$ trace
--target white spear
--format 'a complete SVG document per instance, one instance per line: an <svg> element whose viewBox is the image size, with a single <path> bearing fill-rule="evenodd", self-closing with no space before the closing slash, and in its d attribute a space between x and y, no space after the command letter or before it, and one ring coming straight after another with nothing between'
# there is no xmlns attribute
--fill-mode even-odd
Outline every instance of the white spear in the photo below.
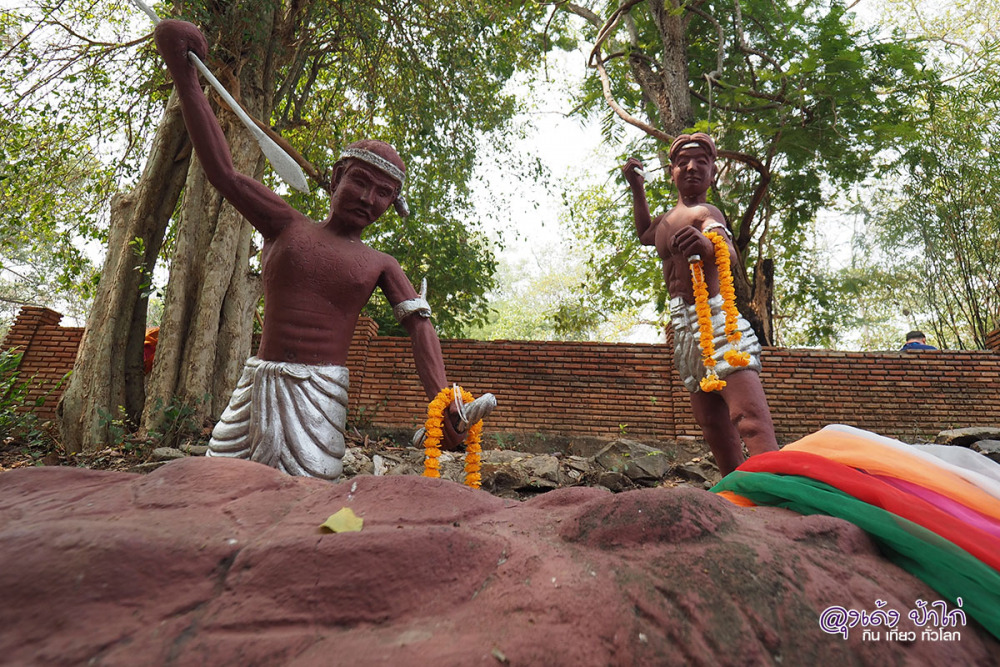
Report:
<svg viewBox="0 0 1000 667"><path fill-rule="evenodd" d="M263 131L255 123L204 64L197 55L189 51L187 55L192 63L212 86L255 138L265 156L271 164L275 172L287 183L301 192L310 192L306 176L295 160ZM156 13L141 0L130 0L134 5L148 15L155 25L161 20Z"/></svg>

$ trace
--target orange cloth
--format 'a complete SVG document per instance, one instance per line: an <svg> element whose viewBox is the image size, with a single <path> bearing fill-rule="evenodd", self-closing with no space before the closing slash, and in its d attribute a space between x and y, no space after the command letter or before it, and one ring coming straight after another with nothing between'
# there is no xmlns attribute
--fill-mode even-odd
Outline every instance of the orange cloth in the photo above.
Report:
<svg viewBox="0 0 1000 667"><path fill-rule="evenodd" d="M830 429L824 429L785 446L783 450L812 453L836 462L871 473L909 481L931 490L990 517L1000 519L1000 499L985 491L978 486L950 471L937 466L904 449L892 447L859 434Z"/></svg>
<svg viewBox="0 0 1000 667"><path fill-rule="evenodd" d="M730 491L723 490L716 493L723 498L738 506L745 507L755 507L758 505L751 500L743 496Z"/></svg>
<svg viewBox="0 0 1000 667"><path fill-rule="evenodd" d="M159 327L154 327L146 329L143 352L144 352L144 373L148 375L151 371L158 339Z"/></svg>

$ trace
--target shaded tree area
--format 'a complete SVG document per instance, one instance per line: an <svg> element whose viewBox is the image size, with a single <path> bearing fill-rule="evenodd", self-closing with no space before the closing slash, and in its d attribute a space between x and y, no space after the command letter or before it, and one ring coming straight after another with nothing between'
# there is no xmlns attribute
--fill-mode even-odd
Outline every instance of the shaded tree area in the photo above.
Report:
<svg viewBox="0 0 1000 667"><path fill-rule="evenodd" d="M26 15L15 10L0 13L0 302L0 310L10 322L22 303L61 303L60 309L82 319L99 277L98 268L81 248L85 244L106 242L106 219L101 223L102 207L115 188L116 173L114 165L102 163L89 139L93 134L93 104L88 103L107 94L101 80L105 79L86 43L69 52L63 50L47 53L34 47L42 29L24 30ZM95 68L94 80L60 87L53 82L60 76L75 78L72 62ZM109 60L115 58L115 50L105 45L101 49Z"/></svg>
<svg viewBox="0 0 1000 667"><path fill-rule="evenodd" d="M899 312L910 317L913 326L926 329L940 346L961 349L985 349L988 334L1000 326L1000 139L1000 107L997 102L1000 91L993 76L984 74L966 82L962 98L948 98L934 101L932 119L924 141L906 152L900 159L901 180L882 184L864 210L870 230L860 251L864 267L873 274L870 292L875 297L898 305Z"/></svg>
<svg viewBox="0 0 1000 667"><path fill-rule="evenodd" d="M415 283L427 274L440 329L451 334L480 318L494 268L492 250L468 219L468 184L478 140L506 134L517 102L502 91L513 72L532 67L538 54L551 46L550 35L541 37L535 25L539 11L533 4L470 2L445 4L415 1L401 4L288 2L180 3L161 10L201 25L212 47L207 63L254 118L262 119L296 148L316 186L312 193L287 195L292 205L320 220L327 214L327 176L343 145L364 135L393 142L409 165L408 197L415 215L406 222L389 217L367 241L397 256ZM35 62L18 62L22 75L14 80L46 79L49 91L73 90L94 112L84 120L78 108L61 113L68 122L91 128L90 144L114 140L128 146L118 163L125 187L110 200L98 198L102 207L96 226L109 248L78 361L62 404L63 438L69 451L99 447L107 438L109 420L119 419L153 433L177 406L194 406L196 421L219 414L249 349L253 315L260 295L257 267L258 246L251 229L209 186L188 144L160 64L148 40L125 37L136 30L134 11L115 3L34 5L10 29L25 51L41 53ZM150 280L162 250L171 256L156 364L144 397L141 369L141 345ZM226 109L217 113L229 141L237 168L277 187L254 143ZM19 97L18 106L40 105L47 96L39 90ZM107 100L87 96L102 80L107 88ZM66 66L41 71L61 53L66 55ZM384 309L376 304L372 312L391 331ZM126 53L128 68L112 61L115 53Z"/></svg>
<svg viewBox="0 0 1000 667"><path fill-rule="evenodd" d="M796 326L785 341L835 346L844 342L863 349L897 349L901 344L902 331L921 328L940 348L983 349L987 334L998 327L997 265L1000 236L997 214L997 168L998 90L994 75L1000 41L996 21L998 7L996 1L926 3L918 0L884 0L878 4L885 30L901 42L916 43L928 52L927 61L939 74L942 84L922 91L915 105L924 111L925 120L915 141L903 142L879 156L881 169L847 196L840 207L854 228L842 243L840 262L815 258L813 270L788 272L789 283L781 287L789 313L797 313Z"/></svg>
<svg viewBox="0 0 1000 667"><path fill-rule="evenodd" d="M593 47L591 63L596 70L577 99L581 112L605 115L607 137L620 142L622 161L629 155L642 155L650 173L667 167L666 146L677 133L694 130L711 132L720 147L719 180L709 199L723 211L734 234L744 272L736 274L737 300L763 342L774 343L774 264L807 261L808 232L817 212L832 195L864 180L882 165L882 152L915 142L927 117L922 95L940 85L935 69L926 66L922 48L857 25L843 3L836 0L810 3L742 1L664 3L629 0L623 2L557 3L557 7L583 18L583 36ZM591 258L590 307L611 312L652 300L664 313L663 284L658 265L635 239L628 202L620 196L598 217L584 222ZM646 182L651 209L662 212L677 199L667 176ZM622 132L623 120L641 130L640 139L630 139Z"/></svg>

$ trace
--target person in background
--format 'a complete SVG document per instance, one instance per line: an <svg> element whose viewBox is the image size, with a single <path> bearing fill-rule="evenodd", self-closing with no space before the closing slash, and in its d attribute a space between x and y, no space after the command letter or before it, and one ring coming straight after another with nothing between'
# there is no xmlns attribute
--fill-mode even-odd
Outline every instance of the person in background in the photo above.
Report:
<svg viewBox="0 0 1000 667"><path fill-rule="evenodd" d="M937 348L926 343L925 334L918 330L907 332L905 339L906 341L904 345L901 349L905 351L920 350L937 350Z"/></svg>

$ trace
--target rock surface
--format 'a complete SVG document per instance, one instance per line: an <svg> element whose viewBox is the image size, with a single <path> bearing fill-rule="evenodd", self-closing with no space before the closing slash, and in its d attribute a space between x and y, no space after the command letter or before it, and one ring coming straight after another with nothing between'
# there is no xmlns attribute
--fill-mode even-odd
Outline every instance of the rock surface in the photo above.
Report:
<svg viewBox="0 0 1000 667"><path fill-rule="evenodd" d="M967 427L942 431L939 433L935 441L938 444L969 447L972 443L981 440L996 439L1000 438L1000 427Z"/></svg>
<svg viewBox="0 0 1000 667"><path fill-rule="evenodd" d="M482 452L482 479L483 489L499 497L524 500L556 488L576 486L599 486L615 492L685 483L708 489L722 478L710 454L691 457L686 448L678 446L656 448L633 440L617 439L610 441L601 441L601 447L590 447L586 456L567 452L535 453L505 449L487 449ZM365 445L348 447L344 459L344 476L348 478L361 474L392 475L419 475L423 472L424 454L422 449L411 447L387 447L384 441L366 441ZM439 458L442 478L461 483L464 479L464 455L446 452ZM381 470L374 464L376 459L381 460ZM149 472L145 468L134 472Z"/></svg>
<svg viewBox="0 0 1000 667"><path fill-rule="evenodd" d="M972 450L983 454L996 462L1000 463L1000 440L987 439L985 440L979 440L971 444L970 447Z"/></svg>
<svg viewBox="0 0 1000 667"><path fill-rule="evenodd" d="M0 474L0 658L5 664L106 665L637 665L994 664L1000 644L973 624L960 628L960 641L928 641L865 640L856 626L847 639L821 631L817 619L828 606L873 611L880 600L903 615L899 629L910 629L905 616L916 600L938 600L934 591L880 556L861 529L832 517L805 517L777 508L739 508L710 493L696 488L649 488L617 494L589 487L559 488L524 502L500 498L447 481L403 475L361 476L337 484L292 477L244 460L191 458L169 462L147 475L57 467L20 469ZM331 515L346 506L365 521L361 532L325 533L318 528Z"/></svg>

